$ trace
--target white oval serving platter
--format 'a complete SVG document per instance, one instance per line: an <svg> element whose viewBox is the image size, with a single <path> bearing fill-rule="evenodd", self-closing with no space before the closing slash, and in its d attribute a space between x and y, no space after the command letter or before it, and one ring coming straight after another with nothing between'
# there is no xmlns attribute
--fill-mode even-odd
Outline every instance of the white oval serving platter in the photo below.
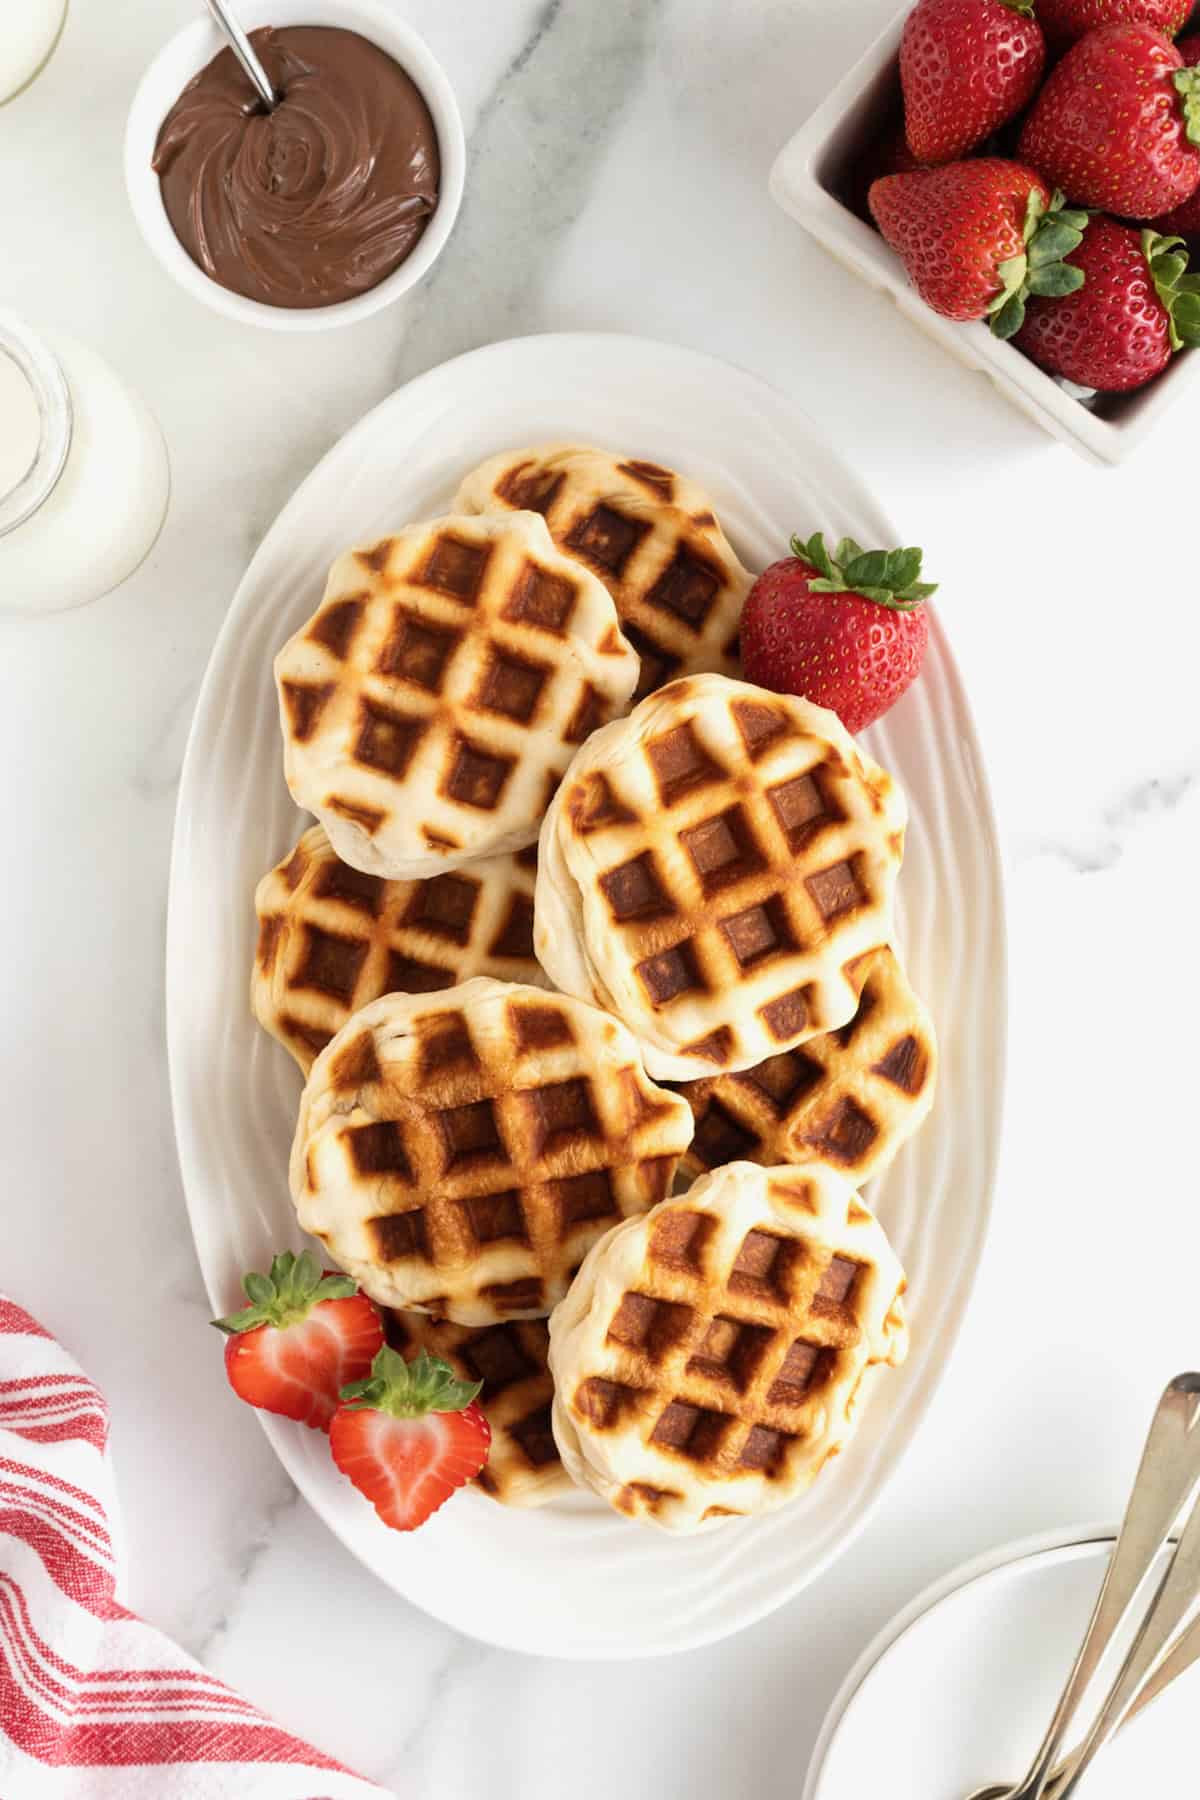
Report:
<svg viewBox="0 0 1200 1800"><path fill-rule="evenodd" d="M785 554L790 534L820 529L875 545L903 540L799 409L756 377L686 349L617 335L561 334L494 344L428 372L384 401L341 440L303 483L265 537L230 607L199 697L181 781L172 864L167 953L168 1044L179 1153L195 1242L215 1312L237 1304L240 1273L300 1239L288 1195L287 1161L299 1093L299 1071L251 1019L247 991L255 936L253 887L307 824L285 789L271 664L276 649L317 605L330 561L345 547L446 508L463 473L503 447L575 438L677 466L710 491L731 540L752 569ZM407 1598L466 1633L501 1646L564 1657L626 1657L674 1652L716 1640L766 1615L814 1579L860 1530L916 1430L955 1341L985 1237L1000 1120L1005 1038L1005 952L999 851L974 726L938 619L920 681L864 742L903 781L913 814L900 890L904 950L913 979L934 1013L942 1045L941 1093L929 1124L869 1194L909 1271L913 1348L904 1370L881 1384L854 1445L796 1506L689 1541L630 1523L582 1493L531 1513L502 1508L473 1491L461 1496L412 1537L389 1532L333 1467L322 1435L263 1416L273 1446L309 1502L364 1563Z"/></svg>

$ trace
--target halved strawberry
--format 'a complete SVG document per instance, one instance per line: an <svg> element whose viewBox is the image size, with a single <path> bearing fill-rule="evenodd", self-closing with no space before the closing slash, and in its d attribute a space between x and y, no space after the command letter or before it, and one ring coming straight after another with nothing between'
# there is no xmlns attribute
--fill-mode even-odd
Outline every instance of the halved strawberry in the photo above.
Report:
<svg viewBox="0 0 1200 1800"><path fill-rule="evenodd" d="M328 1431L343 1386L367 1374L384 1340L382 1323L375 1307L348 1276L323 1272L315 1255L306 1250L298 1257L289 1251L274 1256L269 1275L249 1272L242 1283L250 1304L235 1314L211 1322L226 1335L225 1361L228 1380L240 1398L258 1408Z"/></svg>
<svg viewBox="0 0 1200 1800"><path fill-rule="evenodd" d="M376 1354L369 1377L346 1385L330 1428L330 1447L335 1463L374 1507L383 1523L402 1531L415 1529L482 1468L490 1451L491 1429L476 1399L482 1384L461 1381L444 1361L422 1349L411 1363L387 1346Z"/></svg>

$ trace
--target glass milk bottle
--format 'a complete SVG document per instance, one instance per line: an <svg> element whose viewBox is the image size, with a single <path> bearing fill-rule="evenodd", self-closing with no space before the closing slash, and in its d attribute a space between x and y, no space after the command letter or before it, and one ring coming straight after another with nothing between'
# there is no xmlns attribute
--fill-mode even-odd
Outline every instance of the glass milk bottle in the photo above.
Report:
<svg viewBox="0 0 1200 1800"><path fill-rule="evenodd" d="M92 350L61 334L36 334L14 314L0 310L0 608L37 612L66 610L99 598L130 576L153 547L165 515L169 490L168 460L160 430L143 403Z"/></svg>
<svg viewBox="0 0 1200 1800"><path fill-rule="evenodd" d="M20 93L40 72L56 46L65 21L67 0L0 0L0 105Z"/></svg>

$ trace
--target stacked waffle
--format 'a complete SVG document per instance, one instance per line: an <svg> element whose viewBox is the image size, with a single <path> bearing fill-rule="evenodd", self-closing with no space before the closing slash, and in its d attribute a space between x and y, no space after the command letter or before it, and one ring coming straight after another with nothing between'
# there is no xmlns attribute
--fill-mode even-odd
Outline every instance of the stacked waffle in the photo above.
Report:
<svg viewBox="0 0 1200 1800"><path fill-rule="evenodd" d="M937 1066L932 1027L894 951L894 898L907 818L901 793L823 708L737 681L737 626L749 581L701 490L656 462L558 444L495 457L465 478L453 515L408 527L338 558L319 607L275 660L288 788L318 820L259 885L253 1011L305 1073L289 1178L299 1221L385 1310L396 1348L433 1351L482 1387L494 1448L478 1484L497 1501L528 1507L585 1486L624 1514L685 1533L773 1507L803 1490L850 1436L875 1370L904 1356L903 1271L857 1185L882 1170L929 1111Z"/></svg>

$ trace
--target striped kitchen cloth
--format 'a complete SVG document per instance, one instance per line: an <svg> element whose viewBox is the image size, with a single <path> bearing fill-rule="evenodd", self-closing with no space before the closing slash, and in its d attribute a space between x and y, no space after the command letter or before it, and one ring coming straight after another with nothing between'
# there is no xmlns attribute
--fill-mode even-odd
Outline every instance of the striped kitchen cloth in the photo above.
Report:
<svg viewBox="0 0 1200 1800"><path fill-rule="evenodd" d="M385 1792L283 1730L117 1601L122 1576L109 1529L115 1504L105 1399L69 1354L22 1309L0 1295L0 1797L4 1800L386 1800Z"/></svg>

